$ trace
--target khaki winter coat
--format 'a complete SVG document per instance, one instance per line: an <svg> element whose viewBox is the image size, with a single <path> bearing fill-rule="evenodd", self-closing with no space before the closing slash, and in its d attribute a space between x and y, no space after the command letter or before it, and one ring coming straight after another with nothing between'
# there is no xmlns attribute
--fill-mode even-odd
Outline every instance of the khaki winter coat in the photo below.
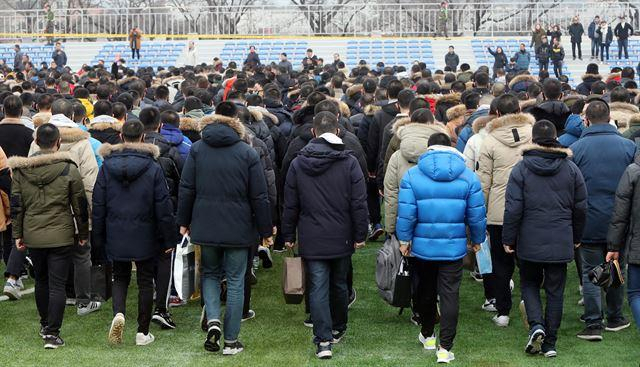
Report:
<svg viewBox="0 0 640 367"><path fill-rule="evenodd" d="M464 104L459 104L448 109L446 113L447 117L447 122L446 126L448 133L451 138L452 145L454 148L457 144L458 135L456 131L460 126L464 124L466 117L470 115L470 113L467 113L467 110Z"/></svg>
<svg viewBox="0 0 640 367"><path fill-rule="evenodd" d="M81 175L87 199L91 206L93 189L98 173L98 165L89 139L90 134L79 128L59 127L61 142L60 152L69 152ZM34 141L30 146L29 156L41 150Z"/></svg>
<svg viewBox="0 0 640 367"><path fill-rule="evenodd" d="M88 205L81 177L70 152L41 152L27 158L21 157L12 157L8 161L13 173L12 190L11 197L13 220L13 238L22 238L28 248L53 248L73 245L75 241L76 229L80 239L84 240L88 239L89 232L88 223Z"/></svg>
<svg viewBox="0 0 640 367"><path fill-rule="evenodd" d="M636 106L632 104L623 102L612 102L609 104L610 110L610 114L611 120L615 122L618 127L618 131L621 133L625 132L629 127L629 121L632 116L640 112L640 109Z"/></svg>
<svg viewBox="0 0 640 367"><path fill-rule="evenodd" d="M640 113L634 115L630 117L629 122L628 129L621 135L626 138L631 138L634 134L635 133L640 130Z"/></svg>
<svg viewBox="0 0 640 367"><path fill-rule="evenodd" d="M505 207L505 193L511 170L522 159L521 148L532 141L532 126L535 122L535 118L529 114L518 113L501 116L490 122L485 128L488 134L484 140L481 147L477 173L481 182L487 208L487 225L502 225Z"/></svg>
<svg viewBox="0 0 640 367"><path fill-rule="evenodd" d="M427 151L429 138L434 134L439 133L443 133L448 134L446 128L440 123L429 124L419 123L408 123L400 128L396 134L399 140L399 150L393 153L390 159L384 179L384 185L385 225L387 233L394 233L396 225L398 206L398 194L401 181L406 171L413 167L417 164L419 157Z"/></svg>

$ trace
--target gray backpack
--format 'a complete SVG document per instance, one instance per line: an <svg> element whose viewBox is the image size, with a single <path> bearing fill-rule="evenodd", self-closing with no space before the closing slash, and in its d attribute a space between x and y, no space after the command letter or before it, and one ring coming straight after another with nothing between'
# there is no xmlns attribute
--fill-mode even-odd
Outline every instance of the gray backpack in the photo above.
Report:
<svg viewBox="0 0 640 367"><path fill-rule="evenodd" d="M383 245L379 250L377 255L376 274L376 281L379 293L383 300L394 307L398 307L394 301L394 295L396 283L396 278L400 271L403 261L403 257L399 250L399 242L395 236L395 234L385 241Z"/></svg>

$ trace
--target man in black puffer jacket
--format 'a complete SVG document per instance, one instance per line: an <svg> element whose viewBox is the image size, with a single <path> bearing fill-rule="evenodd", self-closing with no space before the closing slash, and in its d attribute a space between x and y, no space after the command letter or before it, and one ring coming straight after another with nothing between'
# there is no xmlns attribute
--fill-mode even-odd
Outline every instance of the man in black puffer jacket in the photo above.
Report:
<svg viewBox="0 0 640 367"><path fill-rule="evenodd" d="M184 168L180 185L178 212L178 222L181 234L190 234L192 243L202 246L203 294L208 324L208 329L205 350L215 352L220 350L220 340L222 336L220 290L223 273L227 280L227 295L223 354L230 355L242 352L243 346L238 339L244 299L244 281L249 248L261 239L271 238L272 232L272 222L266 181L258 153L242 140L246 129L236 117L237 109L233 103L223 102L216 107L216 114L204 117L200 123L204 126L201 140L193 144Z"/></svg>
<svg viewBox="0 0 640 367"><path fill-rule="evenodd" d="M155 337L149 332L149 325L152 318L155 267L159 254L169 254L177 242L176 224L171 201L162 170L156 161L160 153L156 146L142 143L144 126L138 121L127 121L122 128L124 144L112 145L106 144L101 147L100 153L105 159L97 178L93 193L93 237L95 246L104 248L108 258L113 262L113 294L114 318L109 335L109 341L115 344L121 343L123 336L125 307L127 291L131 277L131 261L136 262L137 282L139 290L137 346L152 343ZM161 295L160 285L156 284L156 294Z"/></svg>
<svg viewBox="0 0 640 367"><path fill-rule="evenodd" d="M326 111L316 114L313 125L314 137L293 162L287 175L285 187L285 200L282 229L286 244L290 249L298 239L300 254L305 261L310 288L308 292L313 323L314 342L317 347L316 355L320 358L331 358L331 344L343 336L347 328L349 294L347 280L354 248L363 247L367 233L368 217L365 179L357 161L345 148L338 134L338 119L332 113Z"/></svg>
<svg viewBox="0 0 640 367"><path fill-rule="evenodd" d="M557 136L555 126L550 121L542 120L533 125L532 136L534 144L523 148L523 160L516 165L512 171L507 186L502 240L507 253L516 253L520 261L521 290L530 328L529 338L525 351L531 354L543 353L546 357L555 357L557 334L562 317L563 295L566 281L567 265L574 258L574 247L580 244L586 220L587 206L587 192L583 177L577 166L569 159L572 155L570 150L562 147L556 140ZM540 287L543 286L546 294L546 314L543 313L540 295Z"/></svg>
<svg viewBox="0 0 640 367"><path fill-rule="evenodd" d="M546 79L543 84L543 93L545 101L533 108L531 112L537 120L535 121L546 120L551 121L554 125L558 134L564 133L565 123L571 112L566 104L562 100L563 95L561 82L556 79Z"/></svg>

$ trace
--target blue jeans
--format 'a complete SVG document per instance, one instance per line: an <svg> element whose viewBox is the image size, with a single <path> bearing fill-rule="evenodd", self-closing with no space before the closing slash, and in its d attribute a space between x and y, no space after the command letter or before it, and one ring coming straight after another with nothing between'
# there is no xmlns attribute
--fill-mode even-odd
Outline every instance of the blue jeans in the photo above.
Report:
<svg viewBox="0 0 640 367"><path fill-rule="evenodd" d="M640 330L640 265L633 264L629 264L628 268L627 283L627 288L628 298L632 313L636 323L636 325Z"/></svg>
<svg viewBox="0 0 640 367"><path fill-rule="evenodd" d="M591 56L594 57L598 57L599 53L599 42L595 39L591 39Z"/></svg>
<svg viewBox="0 0 640 367"><path fill-rule="evenodd" d="M242 315L244 299L244 281L247 264L248 248L201 246L202 276L202 292L208 321L220 320L221 308L220 296L222 278L227 277L227 296L224 323L224 341L232 342L238 339Z"/></svg>
<svg viewBox="0 0 640 367"><path fill-rule="evenodd" d="M583 244L580 248L580 253L582 260L583 294L584 298L585 316L586 326L603 328L602 292L606 291L606 307L607 321L614 322L623 318L622 309L624 298L623 287L604 289L592 283L589 279L589 271L604 262L606 254L606 244L601 243L599 244ZM624 267L622 260L620 266Z"/></svg>
<svg viewBox="0 0 640 367"><path fill-rule="evenodd" d="M348 318L348 294L347 277L349 272L351 261L351 256L326 260L305 260L306 270L307 276L309 280L309 296L311 315L313 322L314 343L328 342L333 340L333 336L332 331L336 331L341 332L346 330Z"/></svg>
<svg viewBox="0 0 640 367"><path fill-rule="evenodd" d="M621 59L623 50L624 50L625 59L628 59L628 39L623 39L625 40L618 39L618 59Z"/></svg>

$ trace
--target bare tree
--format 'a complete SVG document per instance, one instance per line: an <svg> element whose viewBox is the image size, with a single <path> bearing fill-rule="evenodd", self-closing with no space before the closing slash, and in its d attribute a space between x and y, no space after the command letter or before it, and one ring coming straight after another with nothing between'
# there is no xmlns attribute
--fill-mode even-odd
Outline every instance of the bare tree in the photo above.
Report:
<svg viewBox="0 0 640 367"><path fill-rule="evenodd" d="M354 0L291 0L292 3L297 6L299 10L303 13L309 24L312 34L317 35L327 35L332 26L335 26L334 21L338 15L343 15L347 9L347 5ZM353 13L346 17L347 21L337 25L338 30L339 28L344 34L348 28L350 23L359 10L353 11ZM359 9L364 9L364 6Z"/></svg>

